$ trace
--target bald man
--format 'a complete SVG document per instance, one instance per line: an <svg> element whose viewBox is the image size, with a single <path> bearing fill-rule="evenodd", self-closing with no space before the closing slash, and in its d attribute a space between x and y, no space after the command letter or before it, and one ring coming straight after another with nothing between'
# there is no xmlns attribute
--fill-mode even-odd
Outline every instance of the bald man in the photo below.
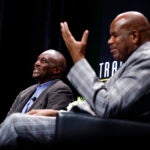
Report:
<svg viewBox="0 0 150 150"><path fill-rule="evenodd" d="M69 103L73 101L73 94L71 89L67 84L63 82L62 77L67 66L65 57L64 57L62 53L58 51L53 49L50 49L43 52L38 56L36 61L34 65L33 74L32 72L32 77L36 80L37 84L32 85L29 87L20 92L14 101L11 108L7 115L8 116L13 113L18 112L22 113L26 113L31 110L36 109L53 109L58 110L62 109L65 110Z"/></svg>

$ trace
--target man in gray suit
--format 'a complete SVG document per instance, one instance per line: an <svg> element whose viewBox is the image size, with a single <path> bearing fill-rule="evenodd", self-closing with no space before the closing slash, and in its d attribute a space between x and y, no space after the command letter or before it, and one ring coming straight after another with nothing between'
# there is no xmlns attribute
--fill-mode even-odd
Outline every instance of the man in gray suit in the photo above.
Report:
<svg viewBox="0 0 150 150"><path fill-rule="evenodd" d="M66 60L62 53L53 49L49 49L41 53L38 57L34 65L32 76L37 82L37 84L32 85L29 87L20 92L14 101L11 108L7 115L8 116L14 112L18 112L25 113L33 109L54 109L58 110L62 109L66 110L67 105L71 102L73 101L73 94L71 89L67 84L63 82L62 78L63 74L66 69Z"/></svg>
<svg viewBox="0 0 150 150"><path fill-rule="evenodd" d="M68 78L70 81L85 99L87 101L78 107L88 112L92 115L102 118L128 118L134 120L139 120L143 118L149 112L150 108L149 96L150 92L150 79L149 81L150 73L150 26L148 20L142 13L134 11L129 11L120 14L115 17L110 26L110 37L108 43L110 47L110 51L115 59L125 62L119 69L109 80L104 83L100 81L95 72L85 58L85 51L87 43L89 32L87 29L83 34L81 41L76 41L70 31L68 27L67 22L61 23L61 30L63 38L73 60L74 64L69 73ZM36 115L22 114L15 113L10 116L1 124L0 133L0 146L9 146L13 147L17 146L17 141L16 139L20 137L26 140L39 143L49 143L53 140L55 133L55 124L56 118L54 117L58 111L54 110L41 110L39 115L47 115L48 117L44 116L40 116Z"/></svg>

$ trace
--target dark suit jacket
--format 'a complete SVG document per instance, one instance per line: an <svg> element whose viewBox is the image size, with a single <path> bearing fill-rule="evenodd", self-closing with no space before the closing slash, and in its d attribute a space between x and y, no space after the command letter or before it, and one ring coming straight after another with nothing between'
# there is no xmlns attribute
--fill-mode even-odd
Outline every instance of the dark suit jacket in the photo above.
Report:
<svg viewBox="0 0 150 150"><path fill-rule="evenodd" d="M73 99L73 94L71 88L61 80L57 80L57 81L53 83L54 84L50 86L43 91L30 108L29 110L34 109L54 109L58 110L62 109L66 109L66 106L75 99ZM7 115L7 116L15 112L21 112L23 108L28 101L30 97L31 97L35 90L35 87L38 85L36 84L34 85L33 85L20 92L19 94L14 101L11 108L10 109Z"/></svg>

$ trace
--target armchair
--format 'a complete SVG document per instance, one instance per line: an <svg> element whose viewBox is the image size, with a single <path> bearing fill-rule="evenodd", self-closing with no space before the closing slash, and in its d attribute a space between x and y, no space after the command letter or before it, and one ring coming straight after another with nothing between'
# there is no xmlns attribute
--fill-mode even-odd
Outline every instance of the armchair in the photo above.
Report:
<svg viewBox="0 0 150 150"><path fill-rule="evenodd" d="M77 145L77 143L85 145L86 142L86 144L97 143L101 143L111 141L116 141L116 140L121 142L128 141L128 142L132 141L142 140L146 141L146 140L150 139L150 125L149 123L145 123L126 120L116 119L103 119L93 116L82 113L64 112L59 112L57 116L56 123L56 142L61 144L61 143L65 144L72 143L70 144L76 143Z"/></svg>

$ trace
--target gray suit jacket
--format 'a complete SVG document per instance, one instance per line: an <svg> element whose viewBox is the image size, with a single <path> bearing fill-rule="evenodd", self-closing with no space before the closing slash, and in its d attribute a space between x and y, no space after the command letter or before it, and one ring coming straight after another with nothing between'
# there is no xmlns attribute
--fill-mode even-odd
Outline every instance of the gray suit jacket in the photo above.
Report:
<svg viewBox="0 0 150 150"><path fill-rule="evenodd" d="M29 110L34 109L49 109L47 108L59 110L60 109L66 109L66 106L75 99L73 99L73 94L71 88L61 80L57 80L57 81L53 83L54 84L50 86L43 91L30 108ZM36 84L35 84L20 92L19 94L14 101L10 110L7 115L7 116L15 112L21 112L23 108L28 101L31 96L35 90Z"/></svg>
<svg viewBox="0 0 150 150"><path fill-rule="evenodd" d="M150 42L146 42L146 43L140 46L126 61L110 79L106 82L101 82L99 78L96 75L94 71L89 64L85 58L76 63L71 69L68 75L68 78L81 95L85 98L87 103L90 106L88 107L84 104L78 107L79 109L84 110L94 115L105 118L122 118L139 120L143 118L149 114L150 110ZM150 116L149 119L150 121Z"/></svg>

